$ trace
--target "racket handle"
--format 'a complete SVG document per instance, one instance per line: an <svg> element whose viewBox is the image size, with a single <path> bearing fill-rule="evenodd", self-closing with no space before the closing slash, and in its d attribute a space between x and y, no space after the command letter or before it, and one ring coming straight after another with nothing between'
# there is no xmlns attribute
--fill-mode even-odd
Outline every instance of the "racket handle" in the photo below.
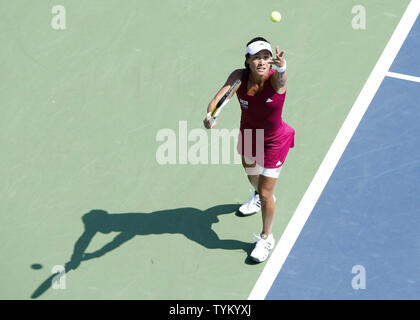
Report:
<svg viewBox="0 0 420 320"><path fill-rule="evenodd" d="M215 118L211 117L210 116L209 122L211 126L214 124L215 120Z"/></svg>

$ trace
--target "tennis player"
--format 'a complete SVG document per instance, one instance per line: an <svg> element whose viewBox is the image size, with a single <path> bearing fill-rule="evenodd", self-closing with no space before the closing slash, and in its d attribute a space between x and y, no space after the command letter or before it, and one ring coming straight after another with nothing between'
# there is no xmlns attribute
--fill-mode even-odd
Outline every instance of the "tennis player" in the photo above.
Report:
<svg viewBox="0 0 420 320"><path fill-rule="evenodd" d="M239 208L240 213L245 216L257 213L261 208L262 214L262 231L256 238L256 245L250 256L255 262L263 262L268 258L270 250L274 248L275 242L272 231L275 209L274 187L290 148L294 147L295 130L282 120L282 112L286 94L286 61L284 57L284 51L280 51L277 45L274 58L271 45L267 40L261 37L256 37L246 44L245 69L238 69L232 72L223 86L209 104L207 110L207 115L203 122L206 128L211 129L216 125L217 120L211 125L209 121L211 112L217 103L234 82L239 79L242 83L237 92L237 96L241 107L241 113L240 132L237 149L242 157L242 163L249 180L255 190L254 195Z"/></svg>

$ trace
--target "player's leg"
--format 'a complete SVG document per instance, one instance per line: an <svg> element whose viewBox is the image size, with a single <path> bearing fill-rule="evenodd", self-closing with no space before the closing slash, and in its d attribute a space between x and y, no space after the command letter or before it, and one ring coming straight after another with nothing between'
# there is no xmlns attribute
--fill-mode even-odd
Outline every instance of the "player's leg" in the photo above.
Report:
<svg viewBox="0 0 420 320"><path fill-rule="evenodd" d="M256 213L261 209L261 204L257 190L258 190L259 179L262 168L256 164L256 162L246 158L242 155L242 164L245 170L248 179L255 191L253 195L251 196L249 200L242 204L240 208L239 207L239 212L243 215L251 215Z"/></svg>
<svg viewBox="0 0 420 320"><path fill-rule="evenodd" d="M281 168L270 168L268 169L264 168L262 173L259 178L258 190L262 209L262 231L257 237L256 235L257 240L255 247L251 254L251 257L254 261L259 262L265 261L268 257L270 250L274 248L275 242L272 232L272 228L275 212L275 205L274 188L281 169Z"/></svg>
<svg viewBox="0 0 420 320"><path fill-rule="evenodd" d="M262 173L265 172L265 175L272 176L277 178L280 171L280 168L269 169L263 168L259 165L244 157L242 157L242 164L247 174L248 179L253 186L255 190L254 194L250 198L247 202L243 203L239 209L240 213L245 216L251 215L257 213L261 208L261 204L259 192L259 181ZM277 201L276 200L273 194L273 202Z"/></svg>
<svg viewBox="0 0 420 320"><path fill-rule="evenodd" d="M248 179L251 184L257 192L258 187L258 183L260 172L255 161L252 161L242 156L242 164L247 174Z"/></svg>
<svg viewBox="0 0 420 320"><path fill-rule="evenodd" d="M274 218L275 211L274 190L275 185L277 178L261 175L259 179L259 183L258 190L261 203L262 211L262 221L263 223L262 234L269 236L272 232L272 226Z"/></svg>

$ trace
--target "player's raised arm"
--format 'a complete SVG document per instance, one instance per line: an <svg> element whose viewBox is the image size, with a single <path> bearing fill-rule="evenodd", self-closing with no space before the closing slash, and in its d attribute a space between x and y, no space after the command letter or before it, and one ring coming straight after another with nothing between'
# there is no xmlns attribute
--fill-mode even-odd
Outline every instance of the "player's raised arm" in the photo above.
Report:
<svg viewBox="0 0 420 320"><path fill-rule="evenodd" d="M287 78L286 69L286 61L284 57L285 50L280 51L278 44L276 47L276 56L272 59L271 63L273 67L277 72L272 76L273 80L272 84L275 90L278 91L283 91L286 85Z"/></svg>
<svg viewBox="0 0 420 320"><path fill-rule="evenodd" d="M229 90L235 82L241 79L242 75L242 69L237 69L231 73L225 83L222 87L216 94L214 98L212 99L208 105L207 110L207 114L204 120L203 119L204 126L208 129L209 129L213 128L216 124L216 119L211 125L211 120L210 122L212 112L215 108L218 103L222 98Z"/></svg>

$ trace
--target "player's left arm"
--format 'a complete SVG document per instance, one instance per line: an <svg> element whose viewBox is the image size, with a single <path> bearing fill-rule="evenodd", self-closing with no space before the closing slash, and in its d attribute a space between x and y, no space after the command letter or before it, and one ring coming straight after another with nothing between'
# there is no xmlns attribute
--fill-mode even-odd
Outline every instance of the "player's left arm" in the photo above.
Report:
<svg viewBox="0 0 420 320"><path fill-rule="evenodd" d="M281 94L285 92L286 90L287 74L285 69L286 65L286 61L284 57L285 50L280 51L278 44L276 47L276 56L272 59L271 63L276 69L280 68L280 72L276 71L271 78L271 83L275 91L276 91Z"/></svg>

